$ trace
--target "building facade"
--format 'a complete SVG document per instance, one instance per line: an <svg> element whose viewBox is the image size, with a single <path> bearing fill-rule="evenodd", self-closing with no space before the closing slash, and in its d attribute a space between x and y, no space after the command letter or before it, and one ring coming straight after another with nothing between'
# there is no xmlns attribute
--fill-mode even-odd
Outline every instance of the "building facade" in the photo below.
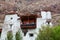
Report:
<svg viewBox="0 0 60 40"><path fill-rule="evenodd" d="M51 12L49 11L45 12L47 11L41 11L41 14L35 14L37 15L33 14L21 15L18 16L18 14L13 12L9 13L6 13L5 16L4 23L1 34L1 40L5 40L6 36L7 38L7 33L8 31L12 31L13 32L13 36L14 40L15 40L15 36L16 32L20 29L22 35L21 35L23 39L24 40L35 40L35 37L36 39L38 32L39 34L39 28L40 30L42 26L44 26L48 25L52 26L51 19L52 19ZM39 17L37 16L40 15Z"/></svg>

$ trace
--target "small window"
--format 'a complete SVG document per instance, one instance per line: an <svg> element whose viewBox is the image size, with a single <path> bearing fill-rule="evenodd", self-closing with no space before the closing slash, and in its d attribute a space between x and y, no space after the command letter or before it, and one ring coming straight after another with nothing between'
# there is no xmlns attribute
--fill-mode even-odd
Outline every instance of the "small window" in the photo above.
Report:
<svg viewBox="0 0 60 40"><path fill-rule="evenodd" d="M1 30L0 28L0 38L1 36L2 28Z"/></svg>
<svg viewBox="0 0 60 40"><path fill-rule="evenodd" d="M13 24L10 24L11 28Z"/></svg>
<svg viewBox="0 0 60 40"><path fill-rule="evenodd" d="M26 36L27 31L26 33L25 31L24 36Z"/></svg>
<svg viewBox="0 0 60 40"><path fill-rule="evenodd" d="M12 28L12 25L14 24L10 24L10 28Z"/></svg>
<svg viewBox="0 0 60 40"><path fill-rule="evenodd" d="M11 21L13 19L11 16Z"/></svg>
<svg viewBox="0 0 60 40"><path fill-rule="evenodd" d="M0 31L0 35L1 37L1 33Z"/></svg>
<svg viewBox="0 0 60 40"><path fill-rule="evenodd" d="M26 36L26 35L28 31L29 30L24 30L24 36Z"/></svg>
<svg viewBox="0 0 60 40"><path fill-rule="evenodd" d="M50 24L50 22L46 22L49 24Z"/></svg>
<svg viewBox="0 0 60 40"><path fill-rule="evenodd" d="M33 33L30 33L29 36L32 37L34 36Z"/></svg>
<svg viewBox="0 0 60 40"><path fill-rule="evenodd" d="M49 24L50 24L51 20L49 18L46 22Z"/></svg>

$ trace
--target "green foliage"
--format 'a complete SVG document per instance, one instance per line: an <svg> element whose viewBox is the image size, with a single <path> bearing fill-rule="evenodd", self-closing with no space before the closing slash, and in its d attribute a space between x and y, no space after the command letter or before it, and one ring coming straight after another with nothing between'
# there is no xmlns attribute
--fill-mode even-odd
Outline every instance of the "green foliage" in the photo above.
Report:
<svg viewBox="0 0 60 40"><path fill-rule="evenodd" d="M55 27L54 26L53 31L54 35L52 36L54 36L54 40L60 40L60 25L59 25Z"/></svg>
<svg viewBox="0 0 60 40"><path fill-rule="evenodd" d="M51 27L51 29L48 25L47 27L43 27L43 28L39 30L39 33L36 39L37 40L60 40L60 26Z"/></svg>
<svg viewBox="0 0 60 40"><path fill-rule="evenodd" d="M7 32L7 40L13 40L13 36L12 31L8 31L10 32Z"/></svg>
<svg viewBox="0 0 60 40"><path fill-rule="evenodd" d="M16 40L22 40L22 39L21 35L20 30L16 33L15 38L16 36Z"/></svg>

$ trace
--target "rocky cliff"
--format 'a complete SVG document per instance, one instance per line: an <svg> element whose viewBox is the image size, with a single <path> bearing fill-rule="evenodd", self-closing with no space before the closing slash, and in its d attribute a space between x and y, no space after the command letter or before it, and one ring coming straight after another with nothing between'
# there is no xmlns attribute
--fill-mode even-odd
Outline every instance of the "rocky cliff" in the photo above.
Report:
<svg viewBox="0 0 60 40"><path fill-rule="evenodd" d="M14 1L10 0L0 0L0 14L3 13L1 14L6 13L13 10L14 11L18 11L19 15L22 11L22 13L28 13L26 12L30 13L34 13L39 12L39 14L41 10L46 11L51 11L52 13L52 19L53 17L52 21L54 24L58 24L58 22L57 22L60 18L60 0L12 0Z"/></svg>

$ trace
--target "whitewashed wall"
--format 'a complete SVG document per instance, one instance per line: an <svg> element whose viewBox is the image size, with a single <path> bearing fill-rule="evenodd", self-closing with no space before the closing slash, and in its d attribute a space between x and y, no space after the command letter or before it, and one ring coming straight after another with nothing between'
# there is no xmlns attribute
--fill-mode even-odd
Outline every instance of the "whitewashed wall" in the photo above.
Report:
<svg viewBox="0 0 60 40"><path fill-rule="evenodd" d="M43 19L51 19L52 18L51 13L50 11L45 12L47 11L41 11L42 20Z"/></svg>
<svg viewBox="0 0 60 40"><path fill-rule="evenodd" d="M36 29L28 29L28 31L26 35L27 36L23 36L23 40L35 40L35 36L36 34L35 33ZM28 34L33 34L33 36L32 37Z"/></svg>
<svg viewBox="0 0 60 40"><path fill-rule="evenodd" d="M16 31L18 31L20 27L20 21L16 19L20 18L16 15L18 14L14 14L12 15L6 15L5 18L4 25L2 31L1 40L5 40L5 39L7 35L7 31L12 30L13 34L13 38L15 39L15 35ZM12 27L10 27L10 24L12 24ZM11 18L12 18L12 19L11 20Z"/></svg>
<svg viewBox="0 0 60 40"><path fill-rule="evenodd" d="M18 18L17 14L12 14L14 15L7 15L6 14L4 23L10 23L14 24L17 20ZM14 19L11 19L12 18Z"/></svg>
<svg viewBox="0 0 60 40"><path fill-rule="evenodd" d="M47 19L52 19L51 12L49 10L47 13Z"/></svg>
<svg viewBox="0 0 60 40"><path fill-rule="evenodd" d="M51 12L49 11L45 12L47 11L41 11L41 13L42 19L47 21L47 19L52 19ZM51 21L49 25L52 26L52 22ZM48 23L44 23L47 25L48 25Z"/></svg>
<svg viewBox="0 0 60 40"><path fill-rule="evenodd" d="M37 35L39 33L39 29L41 29L43 25L46 25L46 20L41 18L37 18L36 25L37 26L36 31Z"/></svg>

